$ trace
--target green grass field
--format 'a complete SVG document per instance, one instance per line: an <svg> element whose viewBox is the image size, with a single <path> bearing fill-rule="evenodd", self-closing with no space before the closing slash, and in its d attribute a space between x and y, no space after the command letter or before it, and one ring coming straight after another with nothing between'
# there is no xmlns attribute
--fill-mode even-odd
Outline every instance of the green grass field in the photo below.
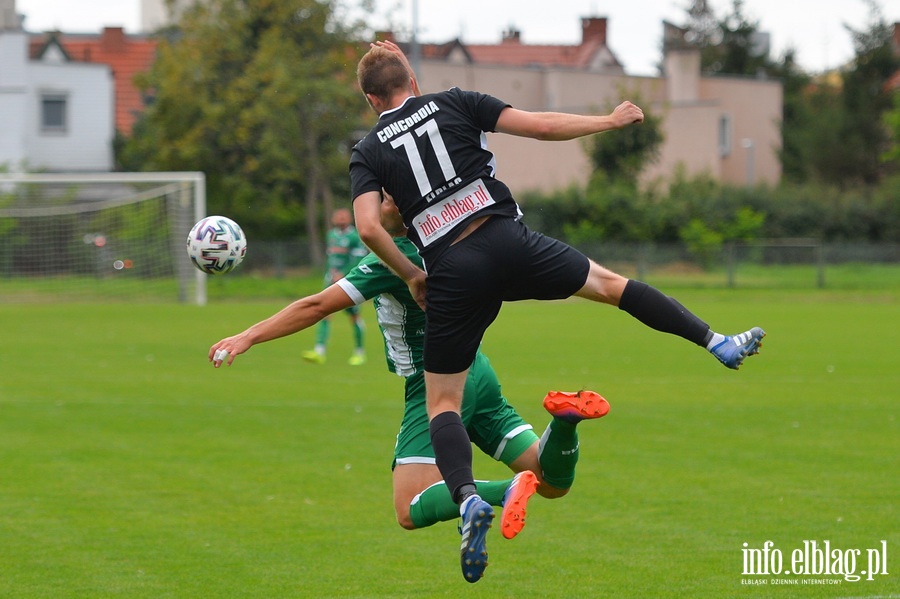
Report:
<svg viewBox="0 0 900 599"><path fill-rule="evenodd" d="M900 291L791 291L682 289L672 294L725 333L759 324L769 332L761 354L735 373L685 341L648 330L622 312L579 301L508 304L484 343L510 400L540 433L548 420L539 403L547 389L594 388L608 398L613 408L607 418L581 425L581 462L571 495L555 501L534 498L524 533L508 542L495 529L489 538L490 565L482 582L469 586L459 574L456 523L405 532L393 520L389 465L401 408L402 381L386 373L372 313L368 311L370 362L357 370L346 365L351 336L343 315L334 320L329 363L320 367L304 364L298 354L312 344L312 331L256 347L228 369L215 370L205 360L208 346L279 309L286 302L214 303L206 307L138 304L0 306L0 598L475 597L497 598L900 597L900 372L896 342ZM861 549L856 571L866 569L866 549L887 547L887 574L850 583L839 576L745 576L742 549L772 541L790 568L790 555L807 540L842 550ZM506 477L503 466L477 455L477 477ZM825 579L839 584L776 584Z"/></svg>

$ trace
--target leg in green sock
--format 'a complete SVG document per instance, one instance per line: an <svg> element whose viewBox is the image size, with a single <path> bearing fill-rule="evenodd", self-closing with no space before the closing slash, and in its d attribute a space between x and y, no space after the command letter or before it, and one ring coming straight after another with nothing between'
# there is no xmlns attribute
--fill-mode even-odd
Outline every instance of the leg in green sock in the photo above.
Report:
<svg viewBox="0 0 900 599"><path fill-rule="evenodd" d="M445 483L441 481L432 485L413 498L410 507L410 518L417 529L433 525L438 522L453 520L460 517L460 508L452 499L449 491ZM499 481L476 481L477 493L485 501L494 506L500 506L506 491L513 479L507 479Z"/></svg>
<svg viewBox="0 0 900 599"><path fill-rule="evenodd" d="M329 319L323 319L319 324L317 328L316 341L316 346L324 348L327 344L330 332L330 323Z"/></svg>
<svg viewBox="0 0 900 599"><path fill-rule="evenodd" d="M358 315L352 318L352 325L354 337L355 349L358 351L362 351L364 347L364 343L365 323Z"/></svg>
<svg viewBox="0 0 900 599"><path fill-rule="evenodd" d="M539 459L543 474L543 479L552 486L561 489L567 489L571 487L575 478L575 469L579 456L579 442L576 424L554 417L541 437L538 451Z"/></svg>

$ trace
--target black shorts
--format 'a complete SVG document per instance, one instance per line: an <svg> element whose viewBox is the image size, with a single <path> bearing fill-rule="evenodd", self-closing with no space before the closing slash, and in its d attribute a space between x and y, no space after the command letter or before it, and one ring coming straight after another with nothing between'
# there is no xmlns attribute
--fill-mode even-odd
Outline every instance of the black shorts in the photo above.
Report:
<svg viewBox="0 0 900 599"><path fill-rule="evenodd" d="M570 297L585 285L590 267L589 259L580 252L557 240L530 230L521 222L502 216L493 216L467 237L444 251L435 263L427 265L426 326L424 349L424 366L426 371L441 374L463 372L472 362L486 330L498 315L502 302L527 299L550 300Z"/></svg>

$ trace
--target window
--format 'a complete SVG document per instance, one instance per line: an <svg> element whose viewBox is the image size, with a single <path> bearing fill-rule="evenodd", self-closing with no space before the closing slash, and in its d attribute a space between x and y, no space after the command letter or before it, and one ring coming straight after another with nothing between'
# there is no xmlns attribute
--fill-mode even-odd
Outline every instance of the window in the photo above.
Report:
<svg viewBox="0 0 900 599"><path fill-rule="evenodd" d="M723 158L731 154L732 134L731 119L730 115L724 114L719 117L718 134L718 144L720 156Z"/></svg>
<svg viewBox="0 0 900 599"><path fill-rule="evenodd" d="M63 94L43 94L41 97L41 131L46 132L65 132L67 128L67 96Z"/></svg>

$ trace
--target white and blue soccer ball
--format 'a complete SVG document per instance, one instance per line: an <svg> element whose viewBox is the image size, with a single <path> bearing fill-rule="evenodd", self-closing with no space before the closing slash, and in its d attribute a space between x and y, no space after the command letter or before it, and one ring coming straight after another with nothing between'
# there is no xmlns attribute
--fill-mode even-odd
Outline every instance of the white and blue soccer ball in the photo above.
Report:
<svg viewBox="0 0 900 599"><path fill-rule="evenodd" d="M214 275L228 273L235 269L243 260L247 249L247 240L241 228L235 221L223 216L208 216L196 223L189 233L186 246L188 255L195 266L204 273Z"/></svg>

